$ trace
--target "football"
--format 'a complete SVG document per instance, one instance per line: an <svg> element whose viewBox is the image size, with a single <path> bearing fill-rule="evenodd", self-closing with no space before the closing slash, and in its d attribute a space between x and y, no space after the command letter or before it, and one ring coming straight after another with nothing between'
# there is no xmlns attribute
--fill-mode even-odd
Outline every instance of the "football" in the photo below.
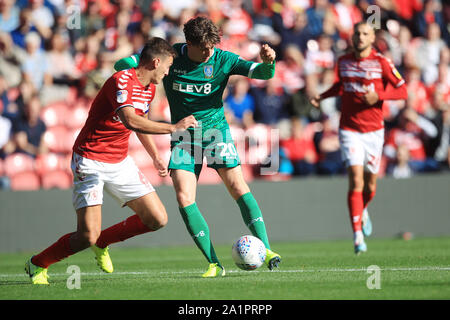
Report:
<svg viewBox="0 0 450 320"><path fill-rule="evenodd" d="M249 271L254 270L258 268L264 263L266 256L266 248L261 240L253 236L249 235L246 235L241 237L233 244L232 249L232 257L236 265L241 269Z"/></svg>

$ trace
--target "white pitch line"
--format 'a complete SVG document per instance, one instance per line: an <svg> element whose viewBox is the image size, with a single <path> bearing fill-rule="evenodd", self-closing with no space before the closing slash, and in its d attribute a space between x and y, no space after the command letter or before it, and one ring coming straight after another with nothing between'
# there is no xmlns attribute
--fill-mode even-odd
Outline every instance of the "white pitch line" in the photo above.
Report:
<svg viewBox="0 0 450 320"><path fill-rule="evenodd" d="M367 272L367 268L330 268L326 269L314 269L292 270L273 270L275 271L266 270L262 271L258 270L251 271L251 273L304 273L327 272ZM172 271L154 272L148 271L142 272L138 271L122 272L115 272L111 274L108 274L100 272L93 272L81 273L81 276L100 276L123 275L142 275L187 274L198 274L202 272L202 270L198 270L196 271ZM450 271L450 267L434 266L427 266L425 267L402 267L380 268L380 271ZM22 274L0 274L0 278L8 278L26 276L23 272ZM227 273L246 273L250 271L236 270L227 270ZM49 276L67 276L69 273L50 273Z"/></svg>

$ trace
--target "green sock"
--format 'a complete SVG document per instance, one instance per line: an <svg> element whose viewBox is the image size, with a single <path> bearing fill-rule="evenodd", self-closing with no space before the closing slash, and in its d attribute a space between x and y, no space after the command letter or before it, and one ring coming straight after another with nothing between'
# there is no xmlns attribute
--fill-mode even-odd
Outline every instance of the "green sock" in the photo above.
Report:
<svg viewBox="0 0 450 320"><path fill-rule="evenodd" d="M262 214L257 202L250 191L240 197L237 201L239 207L242 215L243 220L254 236L259 238L264 244L266 248L270 250L270 247Z"/></svg>
<svg viewBox="0 0 450 320"><path fill-rule="evenodd" d="M198 208L195 202L192 204L183 208L178 208L181 214L184 222L189 233L193 239L197 246L205 256L209 263L218 263L220 267L221 265L216 255L214 248L210 239L210 235L209 228L206 222Z"/></svg>

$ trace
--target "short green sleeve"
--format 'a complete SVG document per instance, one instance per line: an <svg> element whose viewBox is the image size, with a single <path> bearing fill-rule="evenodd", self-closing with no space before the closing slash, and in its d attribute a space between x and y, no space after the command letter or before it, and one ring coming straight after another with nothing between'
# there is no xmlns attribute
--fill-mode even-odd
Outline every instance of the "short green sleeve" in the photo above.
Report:
<svg viewBox="0 0 450 320"><path fill-rule="evenodd" d="M137 54L118 60L114 65L114 69L117 71L119 71L137 67L139 63L139 55Z"/></svg>

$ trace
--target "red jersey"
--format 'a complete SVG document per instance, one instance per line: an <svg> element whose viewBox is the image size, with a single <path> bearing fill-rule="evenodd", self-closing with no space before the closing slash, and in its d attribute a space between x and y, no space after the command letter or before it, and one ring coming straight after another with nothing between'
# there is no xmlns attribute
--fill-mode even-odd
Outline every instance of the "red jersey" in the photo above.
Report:
<svg viewBox="0 0 450 320"><path fill-rule="evenodd" d="M382 104L384 99L406 99L406 91L402 94L391 96L385 94L385 89L390 85L395 88L399 88L405 83L400 74L389 60L381 54L373 49L368 57L359 59L355 57L354 53L347 54L339 58L335 68L336 72L336 83L332 88L322 95L323 98L339 94L342 96L342 103L340 125L341 129L360 132L367 132L376 131L384 127ZM379 97L379 101L373 105L369 105L364 102L362 98L369 91L374 91L378 93Z"/></svg>
<svg viewBox="0 0 450 320"><path fill-rule="evenodd" d="M88 117L84 126L78 136L73 147L73 151L86 158L103 162L112 163L117 163L125 159L128 153L128 142L131 131L124 126L116 112L121 108L127 106L134 107L137 114L142 116L148 112L150 102L154 99L155 89L154 83L145 87L139 82L134 69L129 69L117 72L110 77L105 83L94 100L90 109Z"/></svg>

